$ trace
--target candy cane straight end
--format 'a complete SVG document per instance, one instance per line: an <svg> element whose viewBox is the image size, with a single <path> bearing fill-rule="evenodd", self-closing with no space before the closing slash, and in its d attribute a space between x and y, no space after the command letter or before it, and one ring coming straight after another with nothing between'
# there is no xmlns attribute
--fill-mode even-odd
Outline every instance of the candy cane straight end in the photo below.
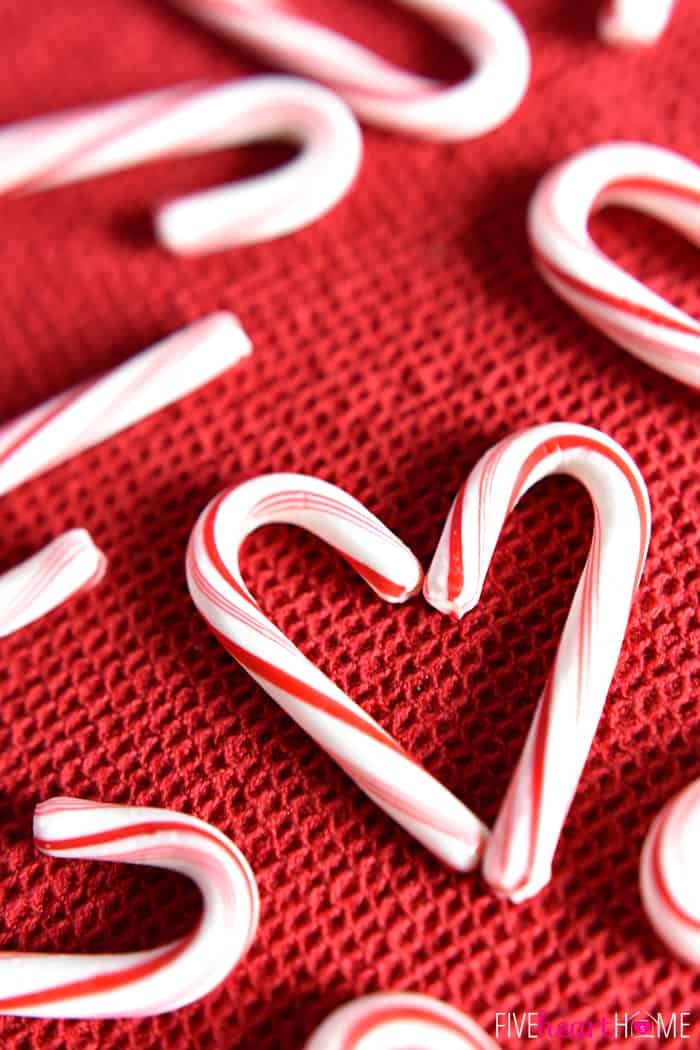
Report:
<svg viewBox="0 0 700 1050"><path fill-rule="evenodd" d="M305 475L275 474L253 479L221 494L204 509L191 535L186 562L188 584L193 601L214 633L239 664L338 764L370 798L443 861L458 870L470 870L478 864L488 832L480 821L309 660L265 617L243 583L238 556L247 535L265 524L282 523L303 527L333 547L384 600L403 602L420 588L423 570L412 552L358 501L334 485Z"/></svg>
<svg viewBox="0 0 700 1050"><path fill-rule="evenodd" d="M666 29L676 0L607 0L598 18L598 33L602 40L609 45L623 47L647 46L656 43Z"/></svg>
<svg viewBox="0 0 700 1050"><path fill-rule="evenodd" d="M255 879L244 857L220 831L191 816L160 809L101 804L73 798L53 798L37 806L34 817L35 845L49 857L99 860L158 866L188 876L197 884L203 896L203 913L194 931L179 940L155 949L117 954L91 955L58 955L0 951L0 1013L24 1016L77 1018L140 1017L168 1012L201 998L218 985L246 953L257 929L259 902Z"/></svg>
<svg viewBox="0 0 700 1050"><path fill-rule="evenodd" d="M364 996L342 1006L329 1015L306 1043L304 1050L364 1050L404 1050L408 1047L417 1050L498 1050L498 1046L475 1021L460 1011L432 997L409 993L391 992Z"/></svg>
<svg viewBox="0 0 700 1050"><path fill-rule="evenodd" d="M652 824L645 840L640 861L640 890L643 904L650 922L661 939L678 958L696 968L700 968L700 780L696 780L667 803Z"/></svg>
<svg viewBox="0 0 700 1050"><path fill-rule="evenodd" d="M528 737L484 854L483 875L495 892L517 902L536 894L550 879L552 858L596 729L624 639L630 609L642 573L650 536L651 515L647 491L641 474L625 450L601 432L573 423L551 423L518 433L498 443L479 460L454 501L426 579L425 594L430 605L460 614L473 606L481 591L506 517L532 485L549 475L564 473L585 484L593 501L595 526L590 552L560 641L551 675L538 705Z"/></svg>
<svg viewBox="0 0 700 1050"><path fill-rule="evenodd" d="M95 545L89 533L85 529L76 528L63 534L27 560L0 576L0 637L5 637L52 611L72 597L97 585L104 576L107 566L107 558Z"/></svg>
<svg viewBox="0 0 700 1050"><path fill-rule="evenodd" d="M660 147L634 142L610 142L581 151L545 175L534 192L528 211L528 229L536 265L544 278L558 295L613 341L658 370L695 389L700 389L700 322L664 299L615 263L598 248L587 231L590 216L609 203L641 210L673 228L700 247L700 167L686 157Z"/></svg>

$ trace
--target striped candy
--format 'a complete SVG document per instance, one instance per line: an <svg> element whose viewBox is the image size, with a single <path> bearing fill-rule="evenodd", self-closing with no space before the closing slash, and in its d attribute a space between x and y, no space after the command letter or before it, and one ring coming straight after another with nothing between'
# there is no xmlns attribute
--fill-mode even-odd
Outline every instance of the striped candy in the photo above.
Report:
<svg viewBox="0 0 700 1050"><path fill-rule="evenodd" d="M306 1044L304 1050L406 1050L409 1046L413 1050L498 1050L498 1045L470 1018L458 1010L430 997L416 994L396 992L370 995L356 999L334 1011L319 1027Z"/></svg>
<svg viewBox="0 0 700 1050"><path fill-rule="evenodd" d="M640 889L643 903L650 922L662 940L682 960L695 967L700 967L700 779L692 783L667 803L650 828L643 847L640 864Z"/></svg>
<svg viewBox="0 0 700 1050"><path fill-rule="evenodd" d="M303 146L300 155L278 170L181 198L161 207L154 218L159 241L173 252L196 253L264 240L294 231L320 217L341 199L354 180L361 158L361 137L355 119L343 102L322 87L289 77L262 76L220 85L186 84L132 97L121 101L34 119L0 129L0 193L30 193L168 156L184 156L276 137L289 138Z"/></svg>
<svg viewBox="0 0 700 1050"><path fill-rule="evenodd" d="M700 167L684 157L656 146L628 142L607 144L582 151L550 172L538 185L529 208L529 234L538 268L551 287L574 308L609 337L653 367L694 388L700 390L700 323L643 285L604 255L586 232L590 214L608 204L626 205L647 213L675 228L693 243L700 245Z"/></svg>
<svg viewBox="0 0 700 1050"><path fill-rule="evenodd" d="M486 834L483 826L454 796L411 758L399 744L298 651L260 610L243 583L239 566L239 550L251 531L276 521L303 527L334 547L384 600L397 603L409 599L420 587L423 572L412 553L355 499L333 485L303 475L275 474L257 478L222 493L203 511L193 531L187 553L187 578L193 601L216 636L240 664L301 727L323 747L368 796L441 859L461 871L478 865Z"/></svg>
<svg viewBox="0 0 700 1050"><path fill-rule="evenodd" d="M89 533L83 529L74 529L59 536L44 548L22 563L0 576L0 637L4 637L28 625L65 602L72 596L96 585L103 577L107 564L106 558L94 544Z"/></svg>
<svg viewBox="0 0 700 1050"><path fill-rule="evenodd" d="M28 479L103 441L207 383L235 364L250 352L250 343L236 319L227 313L218 313L197 321L104 375L65 392L0 428L0 495L11 490Z"/></svg>
<svg viewBox="0 0 700 1050"><path fill-rule="evenodd" d="M646 45L655 43L663 33L670 19L676 0L606 0L598 20L598 33L606 43L617 46Z"/></svg>
<svg viewBox="0 0 700 1050"><path fill-rule="evenodd" d="M205 996L225 978L249 948L257 928L259 901L255 879L243 855L220 831L193 817L161 809L108 805L68 798L54 798L36 807L33 831L37 847L50 857L81 858L155 866L185 874L197 884L203 896L203 915L194 931L179 940L156 949L109 955L72 955L0 952L0 1013L39 1017L93 1018L104 1017L139 1017L171 1011Z"/></svg>
<svg viewBox="0 0 700 1050"><path fill-rule="evenodd" d="M511 116L524 96L530 77L530 56L526 35L508 7L499 0L402 0L400 5L425 17L458 46L472 60L476 71L460 84L446 85L402 70L337 33L321 27L303 17L292 0L171 0L176 6L222 34L255 49L265 61L323 81L344 97L363 120L396 130L433 139L449 140L476 137L496 128Z"/></svg>
<svg viewBox="0 0 700 1050"><path fill-rule="evenodd" d="M613 440L594 429L571 423L553 423L533 428L505 439L482 457L459 492L452 507L425 582L424 594L433 607L460 617L476 605L504 522L525 492L547 475L565 473L584 483L592 498L595 516L592 544L560 641L552 672L537 707L527 740L485 851L483 865L484 877L497 892L517 902L536 894L550 879L553 854L595 733L623 642L631 605L641 577L650 536L651 514L645 482L628 454Z"/></svg>

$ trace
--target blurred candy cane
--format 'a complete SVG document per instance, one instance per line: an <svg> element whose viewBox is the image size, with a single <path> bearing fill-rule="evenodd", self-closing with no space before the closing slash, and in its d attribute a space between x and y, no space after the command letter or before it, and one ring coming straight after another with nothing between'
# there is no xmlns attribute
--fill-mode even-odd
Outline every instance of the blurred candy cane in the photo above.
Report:
<svg viewBox="0 0 700 1050"><path fill-rule="evenodd" d="M695 968L700 966L700 780L696 780L668 802L654 821L645 840L640 863L640 887L642 899L649 920L660 937L675 954Z"/></svg>
<svg viewBox="0 0 700 1050"><path fill-rule="evenodd" d="M47 546L22 563L0 576L0 637L4 637L31 623L62 604L74 595L94 586L102 579L107 565L106 558L94 544L89 533L83 529L74 529L59 536Z"/></svg>
<svg viewBox="0 0 700 1050"><path fill-rule="evenodd" d="M404 602L420 589L422 568L405 545L357 501L336 486L303 475L274 474L254 479L220 494L203 511L192 533L187 554L187 577L192 599L211 629L227 650L278 704L313 738L379 806L445 862L460 870L469 870L479 862L486 834L484 826L447 790L406 753L394 739L318 669L265 617L243 583L238 556L245 538L258 527L275 522L299 525L325 541L353 566L375 592L389 602Z"/></svg>
<svg viewBox="0 0 700 1050"><path fill-rule="evenodd" d="M347 192L357 172L361 157L361 137L354 117L342 100L320 86L289 77L265 76L219 85L190 84L172 87L110 103L37 118L0 129L0 193L30 193L168 156L185 156L276 137L289 138L302 146L301 154L276 171L190 195L162 206L154 217L159 240L175 253L203 252L272 238L298 229L323 215Z"/></svg>
<svg viewBox="0 0 700 1050"><path fill-rule="evenodd" d="M267 61L326 83L345 98L363 120L407 133L434 139L450 140L477 137L497 127L510 117L524 97L530 77L530 52L525 34L509 8L499 0L398 0L400 5L425 17L458 46L473 62L476 70L461 83L449 86L402 70L332 30L320 27L302 16L292 0L171 0L173 4L222 34L252 48Z"/></svg>
<svg viewBox="0 0 700 1050"><path fill-rule="evenodd" d="M549 172L537 187L529 208L529 232L537 266L545 279L570 305L613 340L655 368L696 389L700 389L700 323L653 292L614 263L598 249L586 230L590 215L607 204L624 205L643 211L675 228L693 243L700 246L700 167L680 155L655 146L626 142L606 144L582 151Z"/></svg>
<svg viewBox="0 0 700 1050"><path fill-rule="evenodd" d="M531 486L548 475L565 473L585 484L595 508L592 545L559 644L553 668L537 708L527 740L486 848L483 866L485 878L495 890L517 902L536 894L550 879L552 858L596 730L624 639L631 606L643 570L650 536L651 514L645 482L629 455L614 440L591 428L571 423L551 423L521 432L502 441L482 457L459 492L452 507L425 582L424 595L432 606L461 618L478 603L484 580L506 517Z"/></svg>
<svg viewBox="0 0 700 1050"><path fill-rule="evenodd" d="M598 20L598 33L606 43L617 46L646 45L655 43L663 33L670 19L676 0L606 0Z"/></svg>
<svg viewBox="0 0 700 1050"><path fill-rule="evenodd" d="M458 1010L431 997L416 994L395 992L375 994L359 998L335 1010L321 1025L306 1044L305 1050L404 1050L409 1047L413 1050L498 1050L498 1045L470 1018Z"/></svg>
<svg viewBox="0 0 700 1050"><path fill-rule="evenodd" d="M198 885L203 897L203 915L194 931L179 940L155 949L118 954L76 955L0 952L0 1013L25 1016L74 1018L141 1017L170 1011L201 998L218 985L240 961L255 937L259 910L258 892L253 874L241 852L219 830L191 816L162 809L101 804L69 798L54 798L36 807L33 832L38 849L52 857L79 858L155 866L187 875Z"/></svg>

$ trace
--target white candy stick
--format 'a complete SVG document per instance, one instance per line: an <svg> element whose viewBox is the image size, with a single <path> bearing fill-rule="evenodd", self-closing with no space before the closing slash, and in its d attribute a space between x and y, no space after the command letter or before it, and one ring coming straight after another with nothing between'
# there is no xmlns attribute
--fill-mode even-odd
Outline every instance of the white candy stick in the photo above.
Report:
<svg viewBox="0 0 700 1050"><path fill-rule="evenodd" d="M183 253L209 251L272 238L296 230L320 217L341 199L354 180L361 158L361 137L355 119L342 100L320 86L290 77L262 76L220 85L186 84L101 105L33 119L0 129L0 192L29 193L132 166L156 158L191 155L276 137L288 138L302 147L300 154L278 170L187 196L160 207L155 220L158 238L171 251Z"/></svg>
<svg viewBox="0 0 700 1050"><path fill-rule="evenodd" d="M486 835L485 827L366 713L320 671L265 617L243 583L239 566L239 551L246 537L257 528L275 522L299 525L325 541L347 560L379 595L389 602L404 602L420 588L423 573L413 554L361 504L339 488L305 475L273 474L249 481L220 494L202 513L191 535L187 556L187 578L193 601L221 643L275 701L316 741L377 804L446 863L465 871L479 863Z"/></svg>
<svg viewBox="0 0 700 1050"><path fill-rule="evenodd" d="M654 821L646 837L640 860L640 887L642 899L649 920L660 937L675 955L693 967L700 968L700 780L696 780L668 802Z"/></svg>
<svg viewBox="0 0 700 1050"><path fill-rule="evenodd" d="M413 1050L498 1050L498 1045L470 1018L458 1010L436 999L418 994L394 992L370 995L356 999L335 1010L319 1027L306 1044L304 1050L406 1050L409 1046Z"/></svg>
<svg viewBox="0 0 700 1050"><path fill-rule="evenodd" d="M528 226L536 263L544 278L560 296L609 337L653 367L694 388L700 390L700 322L657 295L602 253L587 233L588 220L593 213L608 204L624 205L645 212L672 227L700 247L700 166L680 155L656 146L619 141L584 150L555 168L540 182L530 204Z"/></svg>
<svg viewBox="0 0 700 1050"><path fill-rule="evenodd" d="M74 595L94 586L102 579L107 566L106 558L94 544L89 533L83 529L74 529L59 536L48 545L25 561L0 576L0 637L4 637L31 623L62 604Z"/></svg>
<svg viewBox="0 0 700 1050"><path fill-rule="evenodd" d="M201 998L218 985L241 959L255 936L260 906L254 876L241 852L220 832L197 818L161 809L106 805L69 798L54 798L36 807L33 830L37 847L50 857L81 858L157 866L188 876L198 885L203 897L203 915L194 931L179 940L155 949L108 955L72 955L0 952L0 1013L39 1017L91 1018L106 1017L139 1017L171 1011Z"/></svg>
<svg viewBox="0 0 700 1050"><path fill-rule="evenodd" d="M524 96L530 77L530 56L528 42L519 23L505 3L498 0L400 0L400 5L428 19L472 60L476 70L462 82L450 86L401 70L358 44L303 17L292 0L173 0L173 4L218 32L252 48L268 62L320 80L342 95L362 119L391 129L428 138L449 140L476 137L496 128L511 116Z"/></svg>
<svg viewBox="0 0 700 1050"><path fill-rule="evenodd" d="M598 33L605 43L616 46L624 46L649 45L655 43L663 33L670 19L676 0L606 0L598 19Z"/></svg>
<svg viewBox="0 0 700 1050"><path fill-rule="evenodd" d="M30 478L97 444L181 398L220 375L250 352L250 343L237 320L231 314L217 313L195 322L104 375L61 394L0 428L0 494L6 493Z"/></svg>
<svg viewBox="0 0 700 1050"><path fill-rule="evenodd" d="M632 459L617 443L597 430L572 423L552 423L526 430L502 441L481 458L456 497L425 582L424 593L431 606L460 617L476 605L504 522L521 497L538 481L552 474L568 474L584 484L592 497L595 518L591 548L561 638L550 677L537 707L527 740L485 851L482 871L493 889L517 902L536 894L550 879L552 858L596 730L624 640L630 609L643 570L650 536L651 516L646 485Z"/></svg>

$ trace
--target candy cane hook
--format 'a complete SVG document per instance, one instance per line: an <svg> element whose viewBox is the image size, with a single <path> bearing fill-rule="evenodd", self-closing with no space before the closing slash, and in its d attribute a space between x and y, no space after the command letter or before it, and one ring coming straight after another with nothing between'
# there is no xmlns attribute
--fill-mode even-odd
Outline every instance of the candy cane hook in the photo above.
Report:
<svg viewBox="0 0 700 1050"><path fill-rule="evenodd" d="M423 573L413 554L360 503L335 486L304 475L274 474L254 479L220 494L203 511L191 535L186 562L188 585L195 605L221 643L275 701L312 737L379 806L445 862L463 871L478 864L486 833L482 824L448 791L407 754L399 744L318 669L265 617L243 583L238 556L245 538L258 527L275 522L298 525L327 542L356 569L374 591L389 602L404 602L420 588Z"/></svg>
<svg viewBox="0 0 700 1050"><path fill-rule="evenodd" d="M222 34L254 49L267 61L320 80L342 95L363 120L410 134L445 140L477 137L499 126L511 116L524 96L530 77L530 55L526 36L510 9L499 0L410 0L397 0L401 5L431 21L474 62L476 72L454 87L405 72L337 33L317 25L300 15L291 0L171 0L176 6Z"/></svg>
<svg viewBox="0 0 700 1050"><path fill-rule="evenodd" d="M498 1045L470 1018L458 1010L434 998L417 994L396 992L375 994L359 998L335 1010L321 1025L306 1044L304 1050L405 1050L408 1046L413 1050L498 1050Z"/></svg>
<svg viewBox="0 0 700 1050"><path fill-rule="evenodd" d="M700 966L700 780L696 780L668 802L653 823L645 839L640 862L640 889L643 903L650 922L660 937L679 958L695 967Z"/></svg>
<svg viewBox="0 0 700 1050"><path fill-rule="evenodd" d="M238 963L251 944L257 928L259 901L255 879L242 853L219 830L191 816L162 809L101 804L72 798L54 798L36 807L33 831L37 847L48 856L91 859L155 866L185 874L197 884L203 896L203 914L195 930L179 940L156 949L113 955L57 955L0 951L0 1013L25 1016L77 1018L140 1017L171 1011L201 998L218 985Z"/></svg>
<svg viewBox="0 0 700 1050"><path fill-rule="evenodd" d="M299 229L324 214L342 198L354 180L361 158L361 137L355 119L342 100L320 86L289 77L262 76L220 85L188 84L139 95L116 102L33 119L0 129L0 193L30 193L124 168L155 158L190 155L275 137L288 137L302 146L300 155L276 171L186 196L161 207L154 218L159 241L172 251L183 253L210 251L271 238Z"/></svg>
<svg viewBox="0 0 700 1050"><path fill-rule="evenodd" d="M529 207L529 232L537 266L550 286L583 316L621 346L655 368L696 389L700 389L700 323L659 296L616 265L598 249L586 230L590 215L607 204L625 205L643 211L675 228L693 243L700 246L700 167L680 155L658 147L636 143L610 143L580 152L547 174L537 188Z"/></svg>
<svg viewBox="0 0 700 1050"><path fill-rule="evenodd" d="M605 43L617 46L649 45L655 43L663 33L670 19L676 0L606 0L598 20L598 33Z"/></svg>
<svg viewBox="0 0 700 1050"><path fill-rule="evenodd" d="M550 879L552 858L599 721L624 638L631 605L642 573L650 536L651 514L645 482L629 455L614 440L591 428L571 423L553 423L533 428L505 439L482 457L459 492L452 507L425 582L424 593L430 605L460 617L476 605L504 522L521 497L538 481L552 474L567 474L585 484L594 505L594 530L591 548L561 638L551 675L538 705L527 740L485 851L483 869L486 880L499 892L517 902L536 894Z"/></svg>

